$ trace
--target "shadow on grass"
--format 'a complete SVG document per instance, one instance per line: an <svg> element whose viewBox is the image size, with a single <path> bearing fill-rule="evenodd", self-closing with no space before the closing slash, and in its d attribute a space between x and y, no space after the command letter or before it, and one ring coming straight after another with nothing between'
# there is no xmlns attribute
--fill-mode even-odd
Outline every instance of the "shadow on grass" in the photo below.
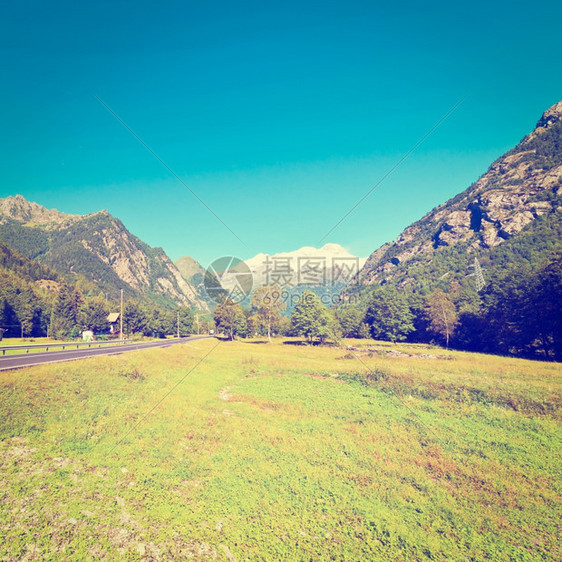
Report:
<svg viewBox="0 0 562 562"><path fill-rule="evenodd" d="M306 340L287 340L282 342L284 345L307 346L311 346L334 347L339 347L338 343L332 342L324 342L314 341L310 342Z"/></svg>

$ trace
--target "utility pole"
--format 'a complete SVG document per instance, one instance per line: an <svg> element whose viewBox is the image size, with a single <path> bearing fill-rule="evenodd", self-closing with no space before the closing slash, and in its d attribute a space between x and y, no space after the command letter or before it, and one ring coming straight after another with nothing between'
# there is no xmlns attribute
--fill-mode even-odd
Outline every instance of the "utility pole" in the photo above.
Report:
<svg viewBox="0 0 562 562"><path fill-rule="evenodd" d="M121 339L124 339L123 334L123 289L121 289L120 298L120 335Z"/></svg>
<svg viewBox="0 0 562 562"><path fill-rule="evenodd" d="M177 334L178 340L180 337L180 331L179 314L179 309L177 312Z"/></svg>
<svg viewBox="0 0 562 562"><path fill-rule="evenodd" d="M197 328L197 332L198 336L200 332L200 326L199 317L202 316L206 316L211 314L209 313L197 313L196 312L195 317Z"/></svg>

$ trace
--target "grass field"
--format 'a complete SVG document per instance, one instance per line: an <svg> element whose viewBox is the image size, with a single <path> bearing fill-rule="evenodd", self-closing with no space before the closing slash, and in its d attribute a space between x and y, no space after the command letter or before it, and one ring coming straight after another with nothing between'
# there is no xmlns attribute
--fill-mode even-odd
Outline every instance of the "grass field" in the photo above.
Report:
<svg viewBox="0 0 562 562"><path fill-rule="evenodd" d="M281 560L561 560L561 435L562 368L555 364L357 340L340 347L310 347L280 340L271 345L246 341L229 343L209 339L162 349L0 373L0 498L0 560L164 559Z"/></svg>

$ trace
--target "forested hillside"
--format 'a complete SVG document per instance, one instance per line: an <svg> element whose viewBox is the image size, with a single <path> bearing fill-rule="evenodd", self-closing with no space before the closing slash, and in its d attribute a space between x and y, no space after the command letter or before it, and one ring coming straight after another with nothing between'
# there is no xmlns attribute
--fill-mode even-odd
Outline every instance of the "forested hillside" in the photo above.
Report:
<svg viewBox="0 0 562 562"><path fill-rule="evenodd" d="M164 307L189 306L205 310L207 306L190 283L185 280L162 249L152 248L130 233L120 221L104 211L85 216L64 214L54 210L49 210L18 195L0 200L0 240L27 257L49 266L62 274L88 279L109 298L117 298L122 290L127 297L150 301Z"/></svg>
<svg viewBox="0 0 562 562"><path fill-rule="evenodd" d="M74 282L47 266L26 257L0 242L0 334L4 337L33 337L48 336L60 338L78 338L83 330L93 330L99 337L107 334L109 327L107 319L108 313L120 311L118 300L108 298L91 282L79 275ZM193 311L188 307L180 307L173 310L160 307L150 301L128 298L124 307L124 331L130 336L135 334L160 337L177 333L178 327L182 336L193 332Z"/></svg>
<svg viewBox="0 0 562 562"><path fill-rule="evenodd" d="M545 112L534 130L513 149L497 160L475 184L404 230L395 242L386 244L372 254L355 280L342 295L342 310L353 308L371 325L371 333L418 341L433 341L466 349L562 359L562 265L562 101ZM384 302L395 302L394 312L387 309L386 316L376 314L376 305L381 294ZM390 323L394 313L397 328L389 331L380 327Z"/></svg>

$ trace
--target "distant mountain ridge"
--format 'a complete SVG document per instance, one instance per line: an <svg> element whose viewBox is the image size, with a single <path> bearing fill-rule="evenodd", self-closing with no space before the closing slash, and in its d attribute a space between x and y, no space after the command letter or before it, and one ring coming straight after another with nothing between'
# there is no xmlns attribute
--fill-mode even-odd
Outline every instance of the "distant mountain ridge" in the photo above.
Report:
<svg viewBox="0 0 562 562"><path fill-rule="evenodd" d="M48 209L34 202L27 201L24 197L20 195L8 197L4 199L0 199L0 215L11 218L17 221L30 225L50 225L54 225L81 219L81 215L72 215L60 212L55 209Z"/></svg>
<svg viewBox="0 0 562 562"><path fill-rule="evenodd" d="M174 262L179 271L184 278L184 279L189 280L194 276L200 274L198 275L204 276L205 270L199 263L199 262L190 256L183 256Z"/></svg>
<svg viewBox="0 0 562 562"><path fill-rule="evenodd" d="M240 263L232 270L223 275L220 281L212 274L213 281L210 281L209 273L191 256L183 256L174 262L184 278L196 288L199 294L212 308L216 305L217 294L216 289L212 290L214 300L207 293L204 282L211 282L213 287L222 286L225 298L237 285L237 273L245 273L244 264L249 267L253 277L252 292L262 285L279 286L287 298L287 315L291 312L299 296L306 289L313 291L325 299L326 304L335 303L342 288L359 270L367 259L355 256L339 244L329 243L320 248L305 246L293 251L272 254L260 253ZM250 302L251 292L245 301Z"/></svg>
<svg viewBox="0 0 562 562"><path fill-rule="evenodd" d="M395 241L384 245L371 254L358 276L360 286L389 283L405 286L412 284L429 287L438 285L440 279L450 275L468 275L475 258L481 259L492 268L505 253L512 251L536 255L544 250L559 247L561 242L559 238L562 203L560 188L562 184L562 101L555 104L544 113L531 133L524 137L517 146L495 161L480 179L460 194L429 212L421 219L405 229ZM524 235L527 245L522 249L518 241Z"/></svg>
<svg viewBox="0 0 562 562"><path fill-rule="evenodd" d="M328 243L320 248L305 246L293 251L271 254L261 253L245 261L254 276L254 285L271 284L272 276L276 273L276 269L286 268L288 272L283 278L288 285L295 286L301 284L306 284L307 270L311 276L313 267L318 273L317 278L322 279L327 283L337 280L338 268L356 268L356 273L362 268L367 259L355 256L338 243Z"/></svg>
<svg viewBox="0 0 562 562"><path fill-rule="evenodd" d="M172 262L161 248L152 248L130 233L119 219L112 216L105 210L88 215L70 215L27 201L22 195L0 199L0 240L26 257L37 260L64 274L75 274L83 276L109 296L116 298L121 288L127 296L147 299L164 306L183 305L206 310L207 306L192 285L185 280Z"/></svg>
<svg viewBox="0 0 562 562"><path fill-rule="evenodd" d="M197 260L190 256L184 256L174 261L174 263L184 280L194 287L200 299L205 302L210 309L213 309L216 303L207 293L205 287L206 271ZM220 285L219 281L217 279L215 284Z"/></svg>

